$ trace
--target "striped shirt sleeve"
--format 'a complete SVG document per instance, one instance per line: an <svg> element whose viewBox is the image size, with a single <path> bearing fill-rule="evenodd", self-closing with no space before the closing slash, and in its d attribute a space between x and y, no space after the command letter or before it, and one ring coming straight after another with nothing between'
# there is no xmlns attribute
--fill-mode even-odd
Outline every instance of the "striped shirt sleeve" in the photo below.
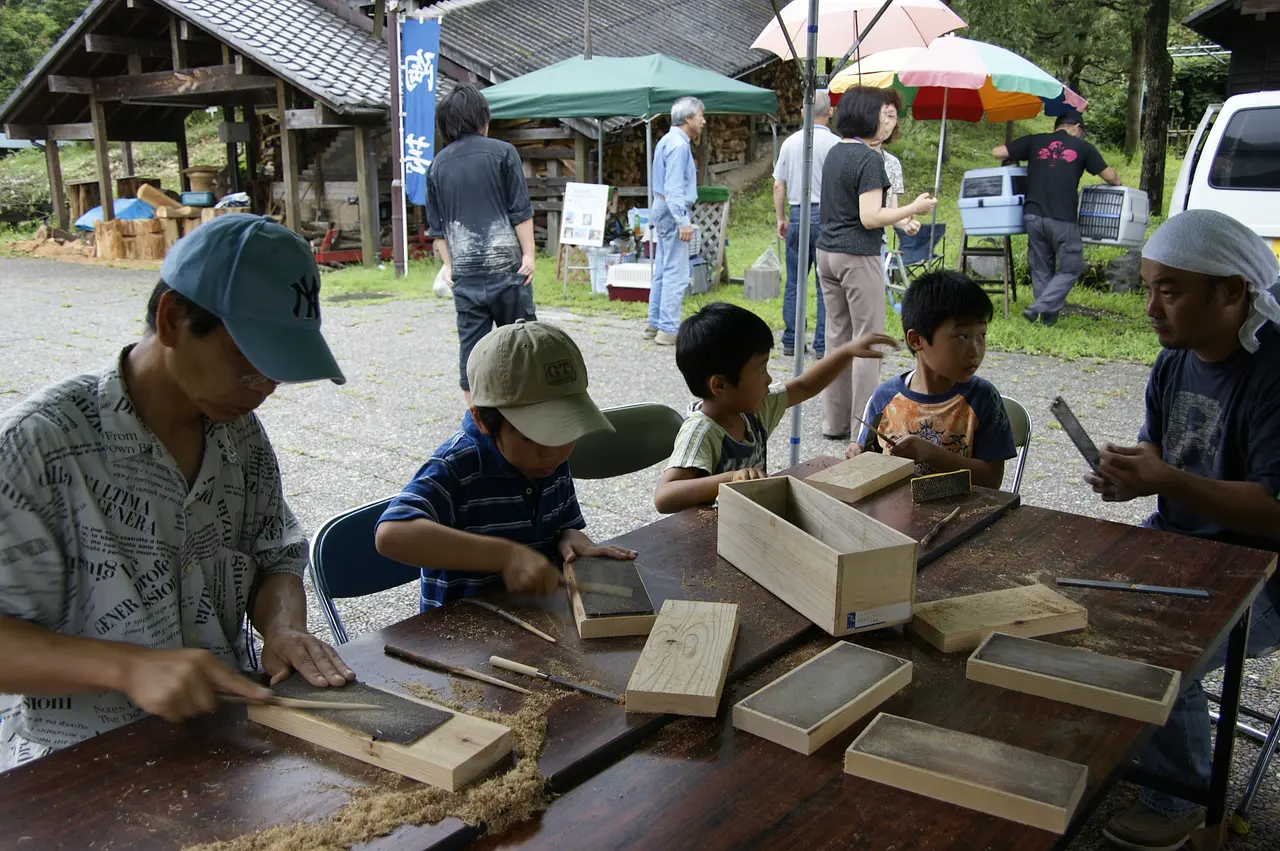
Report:
<svg viewBox="0 0 1280 851"><path fill-rule="evenodd" d="M458 528L458 519L455 507L460 491L460 481L450 464L441 458L433 457L427 461L399 495L393 498L378 522L400 521L424 518L448 527Z"/></svg>
<svg viewBox="0 0 1280 851"><path fill-rule="evenodd" d="M702 470L709 475L714 474L719 457L721 447L715 424L711 419L703 415L694 413L682 425L675 441L673 452L666 469L677 468Z"/></svg>

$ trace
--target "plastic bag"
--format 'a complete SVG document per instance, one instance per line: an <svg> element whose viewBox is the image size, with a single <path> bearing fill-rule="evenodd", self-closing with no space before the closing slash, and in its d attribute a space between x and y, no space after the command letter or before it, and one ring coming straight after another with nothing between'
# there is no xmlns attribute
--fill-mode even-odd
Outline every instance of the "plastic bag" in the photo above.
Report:
<svg viewBox="0 0 1280 851"><path fill-rule="evenodd" d="M781 270L781 265L773 247L769 246L757 259L749 268L760 270Z"/></svg>

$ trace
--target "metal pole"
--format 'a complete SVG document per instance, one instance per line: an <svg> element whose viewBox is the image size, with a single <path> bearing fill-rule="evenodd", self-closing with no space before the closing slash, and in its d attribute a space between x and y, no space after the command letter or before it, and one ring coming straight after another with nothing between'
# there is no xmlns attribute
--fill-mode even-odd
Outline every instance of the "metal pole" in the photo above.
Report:
<svg viewBox="0 0 1280 851"><path fill-rule="evenodd" d="M948 101L949 89L944 87L944 94L939 145L935 175L934 197L936 203L939 196L941 173L946 134L946 116ZM930 232L926 240L929 248L929 256L932 256L934 234L937 218L937 204L935 203L931 216Z"/></svg>
<svg viewBox="0 0 1280 851"><path fill-rule="evenodd" d="M796 342L793 375L798 376L803 372L804 366L806 332L805 328L810 234L810 198L812 179L814 120L813 110L815 94L818 8L820 0L809 0L804 85L803 167L800 191L801 199L798 240L797 293L795 312L795 324ZM790 439L790 466L797 466L800 462L801 405L794 405L792 409L792 431Z"/></svg>
<svg viewBox="0 0 1280 851"><path fill-rule="evenodd" d="M647 189L648 217L652 222L653 196L652 177L653 151L652 117L645 121L646 127L646 181ZM641 243L637 247L638 251L643 244L644 238L648 232L648 225L642 231ZM650 255L649 264L651 268L655 258Z"/></svg>
<svg viewBox="0 0 1280 851"><path fill-rule="evenodd" d="M777 120L771 118L771 134L772 156L772 164L776 168L778 157L778 127ZM775 240L776 252L779 262L785 270L785 250L782 239L779 235Z"/></svg>
<svg viewBox="0 0 1280 851"><path fill-rule="evenodd" d="M584 58L588 60L592 59L592 46L591 35L590 12L590 0L584 0L583 20L584 24Z"/></svg>
<svg viewBox="0 0 1280 851"><path fill-rule="evenodd" d="M393 0L388 5L387 13L390 18L388 29L388 48L390 75L390 115L395 139L392 148L392 183L391 187L393 256L394 274L396 278L403 278L407 273L407 230L403 162L403 144L404 140L401 90L400 3Z"/></svg>

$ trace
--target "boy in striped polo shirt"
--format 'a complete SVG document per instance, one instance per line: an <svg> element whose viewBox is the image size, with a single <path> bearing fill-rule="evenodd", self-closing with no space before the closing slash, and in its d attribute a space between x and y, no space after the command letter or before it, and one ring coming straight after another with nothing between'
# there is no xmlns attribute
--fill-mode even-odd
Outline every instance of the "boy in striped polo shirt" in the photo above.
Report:
<svg viewBox="0 0 1280 851"><path fill-rule="evenodd" d="M382 555L421 568L420 612L476 594L484 587L504 584L511 593L552 594L561 580L557 564L588 556L635 559L635 551L594 544L581 530L585 527L567 462L576 441L586 433L613 428L587 394L587 369L577 345L561 330L547 323L523 321L496 329L479 342L468 357L467 369L473 404L464 417L461 430L439 448L383 513L376 531L376 547Z"/></svg>
<svg viewBox="0 0 1280 851"><path fill-rule="evenodd" d="M672 456L655 492L654 503L660 513L671 513L717 500L720 483L760 478L767 474L767 441L789 408L814 397L839 377L848 382L848 371L854 357L881 358L877 344L897 348L896 340L881 333L870 333L836 348L799 376L781 385L772 386L767 364L774 341L771 329L757 314L728 303L712 303L682 323L677 337L676 362L691 392L700 398L679 431Z"/></svg>

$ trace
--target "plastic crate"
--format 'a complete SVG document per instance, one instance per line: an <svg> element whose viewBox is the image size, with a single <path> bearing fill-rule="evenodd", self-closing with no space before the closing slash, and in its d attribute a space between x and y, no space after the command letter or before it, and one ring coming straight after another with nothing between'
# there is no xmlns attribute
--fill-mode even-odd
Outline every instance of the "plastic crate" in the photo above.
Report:
<svg viewBox="0 0 1280 851"><path fill-rule="evenodd" d="M1026 191L1026 168L1021 166L1004 166L993 168L968 170L963 177L958 204L965 233L974 236L1011 235L1025 232L1023 217Z"/></svg>
<svg viewBox="0 0 1280 851"><path fill-rule="evenodd" d="M1135 247L1143 244L1150 216L1148 195L1143 191L1129 187L1105 185L1084 186L1080 193L1077 219L1083 243Z"/></svg>
<svg viewBox="0 0 1280 851"><path fill-rule="evenodd" d="M619 263L608 267L607 283L606 287L610 300L648 302L650 290L652 267L650 263Z"/></svg>

